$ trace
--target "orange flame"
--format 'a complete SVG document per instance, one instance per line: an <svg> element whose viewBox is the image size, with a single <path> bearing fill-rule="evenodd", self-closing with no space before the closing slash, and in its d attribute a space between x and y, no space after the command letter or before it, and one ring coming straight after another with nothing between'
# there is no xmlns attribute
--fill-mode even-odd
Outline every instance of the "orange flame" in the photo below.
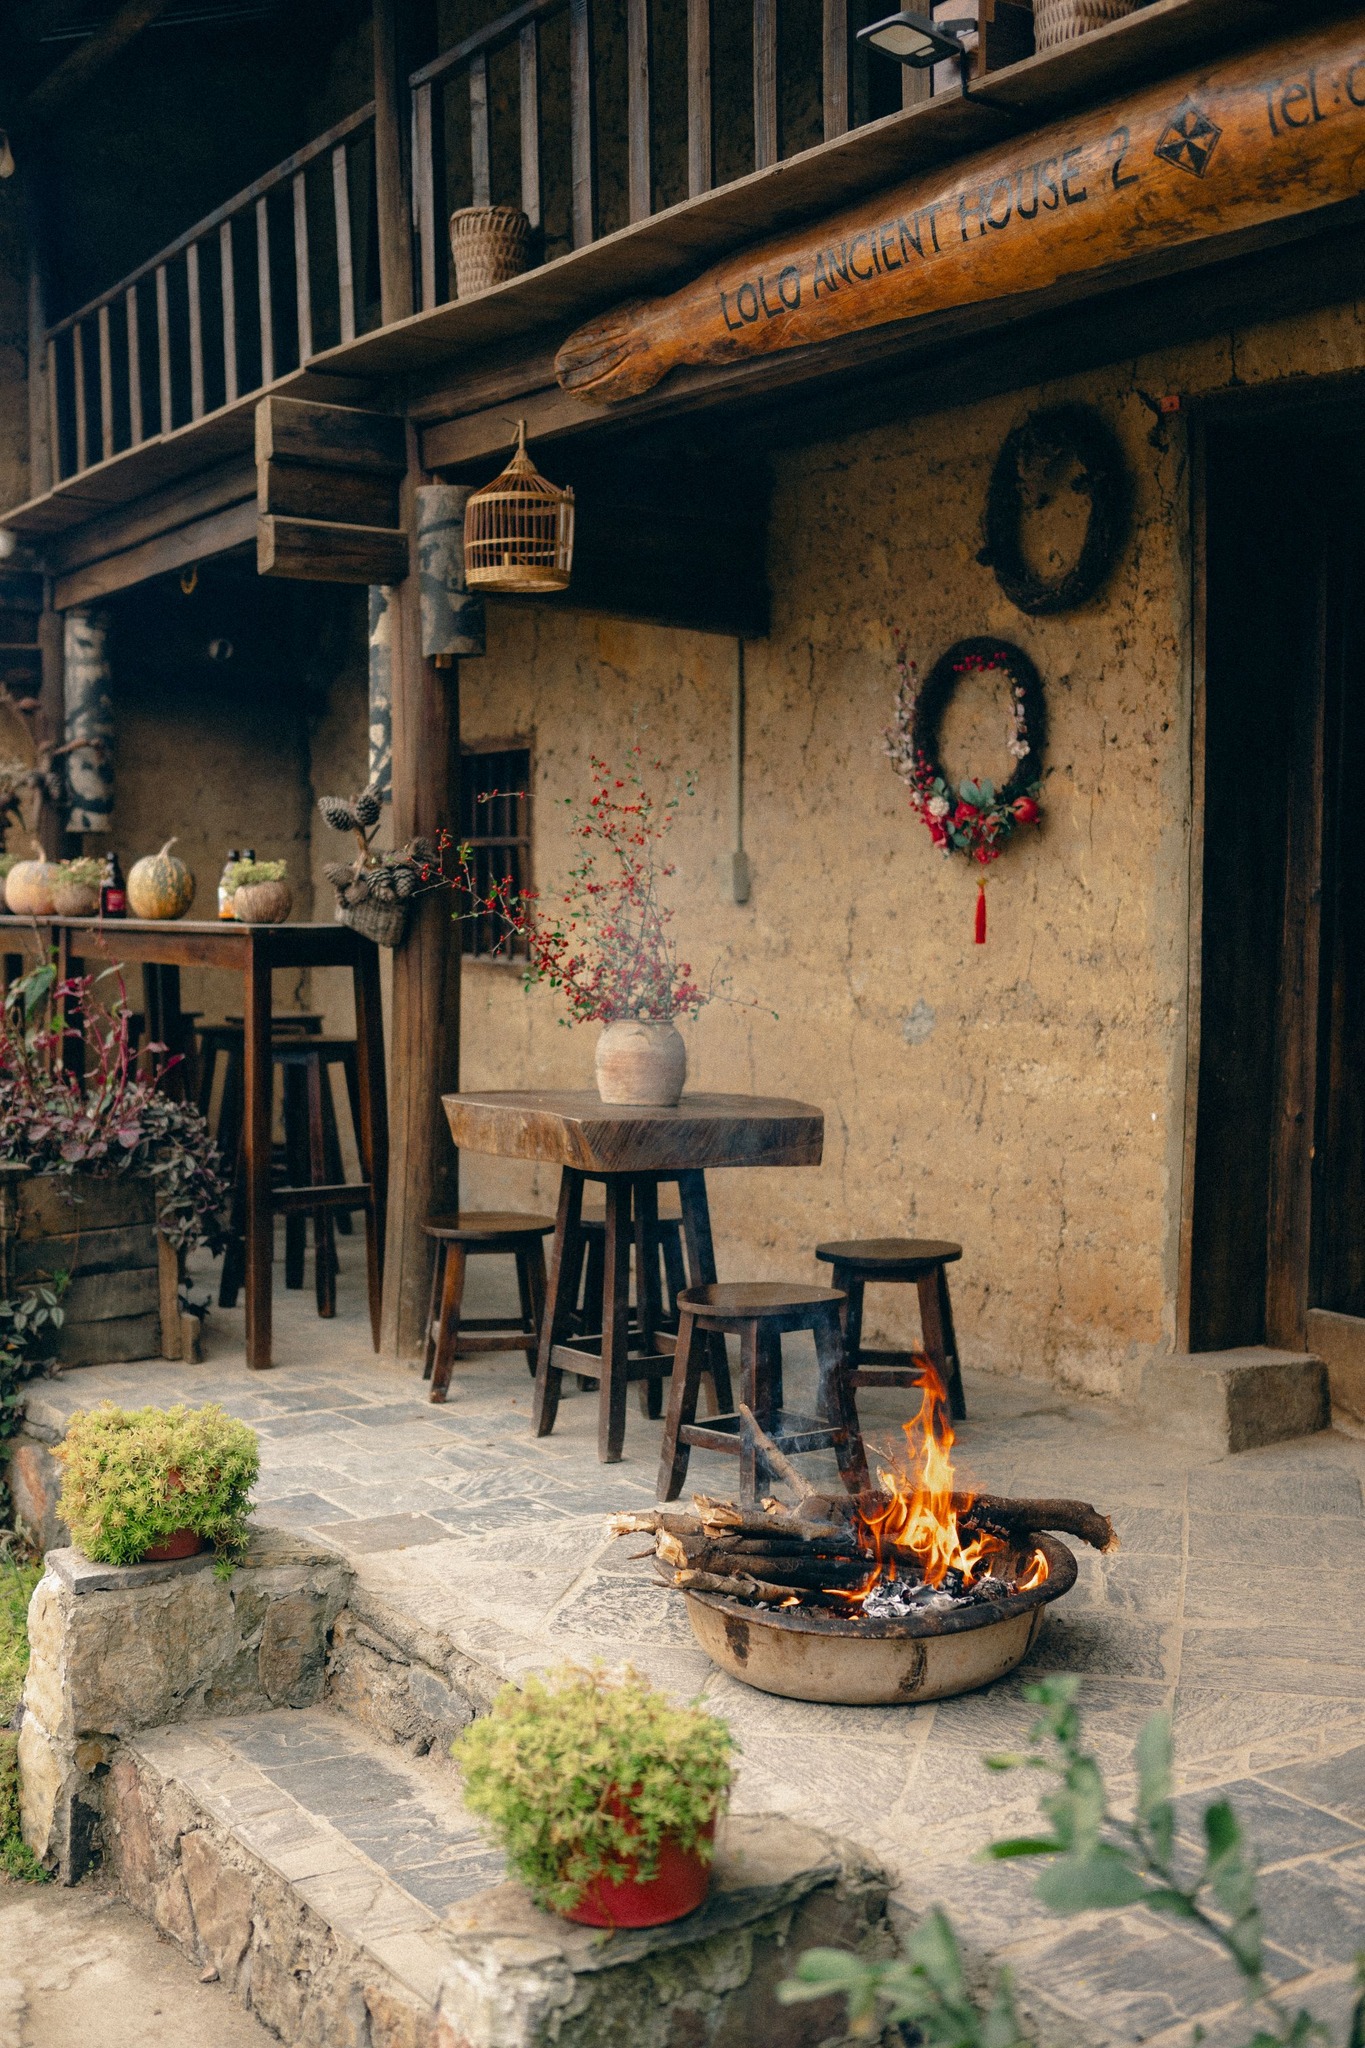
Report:
<svg viewBox="0 0 1365 2048"><path fill-rule="evenodd" d="M859 1517L877 1566L857 1599L861 1600L881 1579L896 1577L897 1552L913 1552L925 1584L939 1588L950 1571L960 1576L960 1591L970 1588L979 1574L997 1564L1009 1565L1012 1554L1006 1541L988 1532L964 1540L957 1523L976 1495L957 1489L951 1454L955 1440L941 1383L929 1362L924 1360L919 1413L903 1425L910 1456L910 1471L879 1470L878 1477L887 1505ZM1029 1590L1045 1581L1049 1571L1043 1553L1035 1550L1015 1590Z"/></svg>

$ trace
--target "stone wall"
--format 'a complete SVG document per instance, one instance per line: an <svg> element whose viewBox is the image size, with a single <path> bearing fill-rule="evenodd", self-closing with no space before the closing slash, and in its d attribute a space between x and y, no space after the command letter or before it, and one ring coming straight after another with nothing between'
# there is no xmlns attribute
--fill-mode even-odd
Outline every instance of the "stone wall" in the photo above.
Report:
<svg viewBox="0 0 1365 2048"><path fill-rule="evenodd" d="M99 1853L105 1782L121 1741L135 1732L198 1714L226 1714L311 1705L323 1695L328 1640L353 1575L334 1552L313 1548L280 1530L255 1530L245 1561L225 1582L215 1578L209 1555L176 1564L119 1568L94 1565L75 1549L51 1551L29 1609L30 1667L25 1687L19 1749L22 1826L29 1848L68 1883L75 1882Z"/></svg>
<svg viewBox="0 0 1365 2048"><path fill-rule="evenodd" d="M751 901L736 907L729 890L732 641L572 614L547 603L490 605L488 658L462 670L464 738L529 736L534 750L536 883L554 889L568 862L560 799L585 789L592 749L619 759L637 732L673 773L696 769L700 796L676 834L679 945L705 978L715 966L752 1008L714 1004L687 1031L692 1086L798 1096L822 1105L828 1133L822 1169L711 1177L721 1276L812 1274L810 1247L826 1236L897 1234L952 1237L967 1248L952 1283L966 1361L1115 1394L1133 1394L1144 1360L1173 1348L1184 1112L1191 722L1189 476L1184 419L1155 431L1151 396L1365 365L1360 309L1344 307L776 457L771 522L772 634L747 648L746 842L755 873ZM921 673L959 636L992 631L1026 648L1044 676L1051 724L1042 831L1023 833L990 875L988 943L973 945L974 872L936 854L881 751L895 693L892 634L902 627ZM1014 610L977 558L987 477L1003 437L1032 406L1068 398L1093 403L1120 436L1135 480L1134 534L1108 587L1081 611L1034 621ZM523 995L515 971L476 964L464 978L464 1085L588 1085L594 1032L561 1030L550 994ZM981 685L962 689L944 731L948 772L1009 773L1003 704ZM545 1173L469 1156L461 1198L473 1205L553 1203ZM872 1295L868 1312L880 1335L903 1336L904 1303Z"/></svg>

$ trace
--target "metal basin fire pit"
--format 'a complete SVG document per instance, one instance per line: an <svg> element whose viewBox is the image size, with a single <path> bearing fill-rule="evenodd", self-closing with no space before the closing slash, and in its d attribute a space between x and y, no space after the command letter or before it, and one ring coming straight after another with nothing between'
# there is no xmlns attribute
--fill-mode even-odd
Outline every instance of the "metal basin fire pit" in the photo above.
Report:
<svg viewBox="0 0 1365 2048"><path fill-rule="evenodd" d="M1078 1566L1069 1548L1054 1537L1039 1534L1034 1541L1048 1563L1047 1578L1030 1589L957 1609L884 1620L812 1606L758 1607L727 1596L683 1588L689 1619L699 1644L718 1667L757 1689L789 1698L856 1705L913 1704L975 1690L1004 1676L1019 1664L1041 1632L1045 1605L1068 1591L1075 1583Z"/></svg>

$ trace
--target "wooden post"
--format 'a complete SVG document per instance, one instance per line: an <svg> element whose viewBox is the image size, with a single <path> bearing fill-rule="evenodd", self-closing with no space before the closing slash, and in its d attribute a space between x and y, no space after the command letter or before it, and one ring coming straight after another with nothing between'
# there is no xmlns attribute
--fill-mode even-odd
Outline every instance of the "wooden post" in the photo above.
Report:
<svg viewBox="0 0 1365 2048"><path fill-rule="evenodd" d="M403 68L402 0L373 0L375 134L375 165L382 322L386 325L410 316L414 309L411 222L410 165L407 148L407 126L404 115L407 97L406 75Z"/></svg>
<svg viewBox="0 0 1365 2048"><path fill-rule="evenodd" d="M424 1347L432 1251L422 1228L432 1212L458 1208L458 1164L440 1098L458 1087L460 958L450 896L435 890L417 901L408 936L394 956L392 1022L389 1056L390 1145L381 1350L390 1355L415 1359ZM397 846L416 835L434 836L442 825L458 831L459 799L458 663L441 669L421 654L419 576L413 570L395 590L392 655L393 829ZM415 532L416 488L423 481L415 429L409 426L409 470L402 494L403 528Z"/></svg>
<svg viewBox="0 0 1365 2048"><path fill-rule="evenodd" d="M41 668L40 699L38 729L41 740L60 744L64 730L64 624L62 615L52 609L50 580L45 580L44 609L39 618L38 633ZM36 832L45 857L50 860L62 857L65 851L65 818L44 794L39 805Z"/></svg>

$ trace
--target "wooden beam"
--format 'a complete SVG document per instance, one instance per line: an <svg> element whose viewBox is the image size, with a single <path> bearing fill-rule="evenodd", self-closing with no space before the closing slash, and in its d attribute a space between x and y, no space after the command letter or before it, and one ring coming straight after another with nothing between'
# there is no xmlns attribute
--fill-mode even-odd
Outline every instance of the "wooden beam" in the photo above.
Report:
<svg viewBox="0 0 1365 2048"><path fill-rule="evenodd" d="M471 60L468 76L470 126L471 198L472 205L486 207L491 206L491 152L488 66L486 55L481 53Z"/></svg>
<svg viewBox="0 0 1365 2048"><path fill-rule="evenodd" d="M647 218L652 210L651 59L650 0L627 0L628 144L628 211L631 222Z"/></svg>
<svg viewBox="0 0 1365 2048"><path fill-rule="evenodd" d="M260 465L255 476L258 512L282 514L289 518L326 521L360 527L397 528L399 516L399 479L370 474L277 461Z"/></svg>
<svg viewBox="0 0 1365 2048"><path fill-rule="evenodd" d="M714 114L712 72L712 27L711 0L687 0L687 77L688 197L696 197L710 190L714 183Z"/></svg>
<svg viewBox="0 0 1365 2048"><path fill-rule="evenodd" d="M518 39L519 51L520 172L522 208L535 231L541 227L543 214L539 64L539 25L533 19L520 30Z"/></svg>
<svg viewBox="0 0 1365 2048"><path fill-rule="evenodd" d="M400 416L271 394L259 401L255 410L255 454L258 464L277 459L398 478L405 473L406 431Z"/></svg>
<svg viewBox="0 0 1365 2048"><path fill-rule="evenodd" d="M216 466L196 477L146 495L129 507L93 518L77 529L52 537L45 550L49 572L59 578L201 519L255 496L256 469L249 459L238 458Z"/></svg>
<svg viewBox="0 0 1365 2048"><path fill-rule="evenodd" d="M823 0L822 46L823 58L823 132L825 141L831 141L847 132L849 127L849 39L848 0Z"/></svg>
<svg viewBox="0 0 1365 2048"><path fill-rule="evenodd" d="M778 0L753 0L753 76L755 169L762 170L777 162L780 156L778 82Z"/></svg>
<svg viewBox="0 0 1365 2048"><path fill-rule="evenodd" d="M411 171L405 138L406 79L402 63L401 0L373 0L373 32L375 168L382 322L386 326L410 316L414 309L411 214Z"/></svg>
<svg viewBox="0 0 1365 2048"><path fill-rule="evenodd" d="M106 558L54 581L54 607L62 612L202 560L248 545L255 536L257 514L253 498L202 520L195 521L123 553Z"/></svg>
<svg viewBox="0 0 1365 2048"><path fill-rule="evenodd" d="M127 0L104 26L80 44L49 73L30 94L24 111L34 124L47 121L90 84L100 72L167 9L172 0Z"/></svg>
<svg viewBox="0 0 1365 2048"><path fill-rule="evenodd" d="M348 584L388 584L401 579L408 572L409 540L402 530L257 513L257 573L293 579Z"/></svg>
<svg viewBox="0 0 1365 2048"><path fill-rule="evenodd" d="M595 241L597 233L597 157L591 0L569 0L570 63L569 68L572 216L572 241L576 248Z"/></svg>
<svg viewBox="0 0 1365 2048"><path fill-rule="evenodd" d="M458 1160L444 1118L440 1097L459 1088L460 949L444 892L418 897L408 937L394 955L389 1074L390 1114L389 1207L383 1295L382 1351L404 1358L418 1357L424 1347L432 1251L423 1229L431 1213L458 1208ZM458 665L440 669L422 657L417 575L409 575L393 594L393 830L395 844L455 827L459 816ZM409 471L404 487L404 519L410 529L415 522L415 489L425 479L418 460L416 432L409 430Z"/></svg>

